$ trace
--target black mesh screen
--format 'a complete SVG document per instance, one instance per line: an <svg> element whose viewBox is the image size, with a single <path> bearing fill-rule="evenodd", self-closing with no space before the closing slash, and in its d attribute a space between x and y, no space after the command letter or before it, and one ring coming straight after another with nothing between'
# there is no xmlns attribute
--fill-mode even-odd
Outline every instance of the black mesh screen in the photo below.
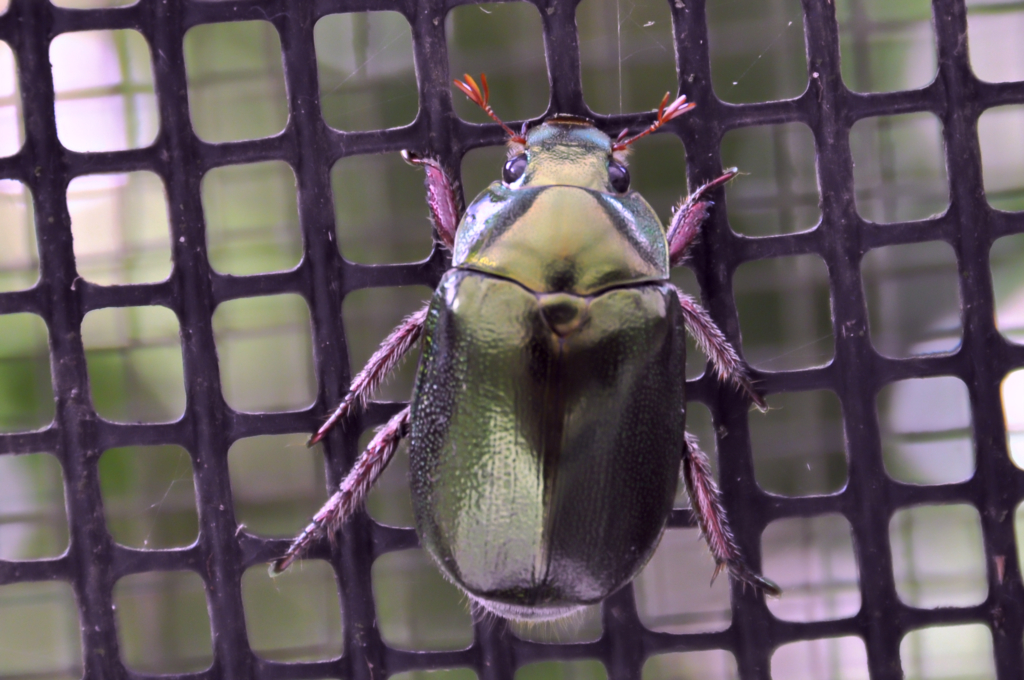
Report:
<svg viewBox="0 0 1024 680"><path fill-rule="evenodd" d="M706 375L690 381L690 397L708 407L716 430L721 486L741 544L755 565L761 565L760 536L771 523L785 518L838 517L850 526L860 605L842 616L779 617L754 593L732 587L730 622L714 631L694 633L657 631L642 623L632 585L603 603L596 639L563 644L531 640L498 620L477 621L469 648L440 651L405 650L386 643L380 632L370 568L379 557L416 546L415 533L357 516L332 547L324 544L309 560L328 560L338 578L344 643L322 661L270 661L252 650L253 613L244 611L242 573L280 554L288 542L247 530L236 517L227 453L236 441L256 436L311 432L343 395L350 376L342 300L360 289L437 284L447 262L438 248L423 262L380 266L354 263L339 254L331 168L339 161L410 149L435 156L454 169L470 149L504 144L499 126L465 123L454 112L445 16L467 2L436 0L239 0L231 1L149 0L111 9L65 10L42 0L13 0L0 19L0 35L16 56L25 144L0 162L0 178L21 181L31 192L40 273L35 285L0 294L0 315L31 314L45 320L54 406L52 423L35 431L14 419L0 436L2 456L48 452L59 460L65 487L68 550L52 558L0 560L0 585L50 581L71 584L81 633L81 665L47 675L117 678L146 675L124 665L115 584L134 574L172 572L201 578L211 627L212 667L176 677L243 678L380 678L406 671L468 667L481 679L513 678L517 669L539 661L597 660L613 679L639 678L648 659L670 653L726 649L736 660L720 677L770 678L777 649L793 642L834 638L859 638L853 662L838 657L801 677L845 678L846 668L867 668L872 679L900 678L910 663L904 636L926 627L983 624L991 637L991 670L970 669L964 677L1020 678L1024 672L1024 618L1014 519L1024 488L1007 443L1003 380L1024 364L1024 351L998 330L990 253L997 239L1024 232L1020 213L994 209L986 197L978 121L991 108L1024 103L1022 82L990 83L975 77L967 48L968 20L963 1L934 0L932 10L938 76L923 88L864 94L843 85L870 67L862 47L876 28L903 30L903 18L873 19L855 1L838 7L851 42L843 43L834 3L806 0L788 20L804 27L807 71L789 99L728 104L717 96L708 49L714 45L703 0L669 1L679 90L700 106L662 132L683 141L690 189L720 173L730 136L760 126L800 124L805 145L816 153L815 181L790 163L776 162L773 210L811 216L803 231L764 235L737 228L742 209L754 215L765 206L737 195L735 221L720 199L691 263L708 309L734 342L762 310L753 296L737 306L738 272L753 264L809 255L825 263L781 295L781 309L807 293L815 276L822 287L817 306L832 310L819 321L835 346L810 368L751 361L770 403L797 410L825 403L834 415L835 469L817 495L765 491L757 455L757 414L747 414L738 398ZM58 136L49 42L63 33L104 29L135 29L150 45L159 128L153 144L122 151L78 152L66 150ZM410 25L419 107L414 122L403 127L342 132L326 124L322 112L313 27L325 15L371 11L397 11ZM190 116L184 35L189 29L208 24L259 20L272 23L280 39L287 104L284 132L262 139L213 143L196 136ZM183 418L164 424L116 422L96 413L81 331L85 315L96 310L148 306L167 307L177 318L185 389ZM300 295L308 305L317 389L313 407L264 413L236 410L224 399L213 310L229 300L285 294ZM66 197L68 183L77 176L133 171L155 172L166 190L173 267L166 281L102 285L80 277ZM242 276L221 273L211 266L201 182L213 168L283 160L294 172L302 258L293 269ZM189 454L198 516L198 540L185 547L153 549L116 542L104 514L98 459L113 448L174 445ZM888 431L876 405L902 380L953 376L963 382L970 402L968 437L977 464L961 481L927 484L896 481L884 449ZM910 506L974 507L980 520L986 580L981 597L963 606L910 605L894 574L893 517ZM912 246L940 245L939 264L956 270L961 341L894 359L881 351L875 307L894 293L870 279L876 253L890 246ZM888 191L901 159L892 149L873 191L861 192L858 123L880 121L882 136L907 113L938 118L948 195L934 195L938 216L902 214L899 191ZM574 0L537 0L550 92L548 111L588 116L609 134L648 124L650 112L601 115L588 108ZM328 488L337 484L358 453L358 428L351 428L343 447L326 449ZM360 419L363 430L380 424L401 405L375 401ZM678 510L669 533L693 526L689 512ZM896 315L914 318L916 299L904 296ZM804 392L825 394L822 402L785 401ZM703 584L712 571L707 564L691 578ZM804 434L797 427L788 434L797 449ZM948 337L941 328L914 341ZM785 573L766 572L787 587ZM776 135L775 151L789 143Z"/></svg>

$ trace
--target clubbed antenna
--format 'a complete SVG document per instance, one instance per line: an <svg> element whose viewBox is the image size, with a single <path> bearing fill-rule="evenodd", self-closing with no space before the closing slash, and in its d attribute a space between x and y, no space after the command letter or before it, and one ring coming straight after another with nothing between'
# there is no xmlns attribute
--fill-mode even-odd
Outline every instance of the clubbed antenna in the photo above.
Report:
<svg viewBox="0 0 1024 680"><path fill-rule="evenodd" d="M663 98L658 109L657 119L645 131L625 140L626 129L621 132L613 146L613 152L625 151L631 144L643 137L657 130L663 125L695 107L693 103L687 103L685 94L670 103L668 102L670 95L668 91Z"/></svg>
<svg viewBox="0 0 1024 680"><path fill-rule="evenodd" d="M504 129L511 141L523 145L527 143L524 135L517 134L496 115L489 104L489 90L486 75L482 73L480 77L483 89L479 87L474 79L468 74L464 74L464 81L454 80L455 86L463 92L469 99L480 107L484 112Z"/></svg>

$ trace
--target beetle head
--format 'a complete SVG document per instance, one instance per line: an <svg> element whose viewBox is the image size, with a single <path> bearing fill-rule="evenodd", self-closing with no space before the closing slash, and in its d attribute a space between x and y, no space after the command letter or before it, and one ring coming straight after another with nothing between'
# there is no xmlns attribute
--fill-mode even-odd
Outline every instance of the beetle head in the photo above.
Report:
<svg viewBox="0 0 1024 680"><path fill-rule="evenodd" d="M609 167L615 161L612 157L612 143L609 137L594 127L590 121L575 117L559 115L551 118L528 131L522 150L517 155L525 155L527 164L520 178L508 185L513 188L533 186L558 185L577 186L604 192L616 193L610 184Z"/></svg>
<svg viewBox="0 0 1024 680"><path fill-rule="evenodd" d="M508 159L503 172L503 182L510 188L553 185L575 186L610 193L625 194L629 188L629 175L626 162L630 145L694 107L682 96L671 102L667 93L661 102L654 123L635 136L627 137L628 129L622 131L614 142L588 119L566 114L556 114L527 132L525 125L518 135L496 115L489 104L489 89L485 74L481 74L482 87L466 73L463 81L455 80L455 85L504 129L508 136Z"/></svg>

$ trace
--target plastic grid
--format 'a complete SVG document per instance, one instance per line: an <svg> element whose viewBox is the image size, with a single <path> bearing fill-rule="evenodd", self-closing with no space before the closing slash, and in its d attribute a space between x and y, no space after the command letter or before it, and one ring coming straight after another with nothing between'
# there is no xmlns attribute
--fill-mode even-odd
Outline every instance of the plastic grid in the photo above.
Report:
<svg viewBox="0 0 1024 680"><path fill-rule="evenodd" d="M739 336L731 274L745 261L816 252L828 263L836 358L820 369L756 374L766 393L829 388L841 398L849 459L849 484L837 494L800 498L771 497L755 484L746 413L734 396L707 379L690 382L690 397L705 402L730 436L718 438L724 493L741 545L754 557L761 530L776 518L841 513L853 527L862 602L858 615L833 621L798 623L776 620L757 595L733 588L731 627L721 632L684 635L651 632L639 622L631 587L617 593L603 605L603 636L595 642L560 645L521 641L500 621L477 622L473 646L456 652L413 652L389 648L376 629L369 567L377 556L416 544L412 530L384 527L363 515L356 518L333 550L315 556L330 560L339 576L345 636L345 655L322 662L287 664L259 659L248 646L240 589L241 572L280 553L286 542L240 533L232 512L226 453L232 441L252 435L309 432L343 393L349 377L340 311L344 295L360 288L435 283L446 266L442 251L412 265L370 266L345 262L335 246L329 169L340 157L410 148L436 156L455 169L468 149L504 142L498 126L465 124L453 114L443 16L459 1L413 0L147 1L123 8L85 11L59 9L39 0L15 0L0 20L0 37L16 52L27 139L19 154L0 160L0 176L25 182L34 197L41 277L30 290L0 294L0 314L32 312L48 324L56 416L42 431L0 435L0 453L54 452L61 462L66 481L70 547L60 558L33 561L0 561L0 584L59 579L72 583L78 603L86 678L141 677L120 662L111 590L119 577L147 571L192 570L204 578L215 659L210 670L171 678L373 678L413 669L471 666L482 679L510 678L526 662L551 659L599 658L613 679L638 678L645 659L655 653L715 648L733 651L742 678L768 678L772 651L786 642L849 635L864 639L872 679L900 678L900 640L907 631L930 625L982 622L992 630L997 677L1004 680L1024 675L1022 584L1013 529L1013 511L1024 495L1024 473L1009 461L999 389L1005 375L1024 364L1024 347L1007 342L996 330L988 250L998 237L1024 232L1022 214L996 211L985 200L976 120L989 107L1024 102L1024 83L988 84L974 77L968 62L965 6L955 0L933 0L939 77L924 89L877 94L852 93L839 78L839 36L832 3L804 0L808 88L796 99L741 105L724 104L712 92L703 2L671 2L679 83L702 110L668 126L684 142L692 178L715 175L721 138L731 128L800 121L814 132L822 218L817 228L801 233L749 239L729 231L723 209L714 213L694 260L706 303L731 338ZM105 153L72 153L58 143L48 49L52 37L67 31L122 28L138 29L151 45L161 128L152 147ZM190 126L182 40L186 30L200 23L268 19L280 33L289 106L289 122L282 134L259 140L217 144L201 142ZM400 11L412 26L421 111L411 125L399 129L346 133L329 128L321 119L312 31L321 15L372 10ZM286 292L301 294L310 305L319 393L315 407L294 413L252 414L232 411L222 397L211 316L223 300ZM162 304L179 317L188 404L183 419L167 425L117 424L98 418L91 404L80 322L91 309ZM174 269L168 281L153 284L101 286L78 279L64 190L71 178L85 174L149 169L162 177L168 193ZM304 259L291 271L237 278L216 273L207 261L199 179L212 167L273 159L287 161L296 172ZM859 262L870 248L943 239L956 251L964 341L951 353L897 360L883 357L871 347ZM941 119L951 202L945 214L921 221L879 225L863 221L855 211L849 130L867 116L929 111ZM115 545L104 524L96 464L100 453L112 446L178 444L192 455L201 523L198 543L182 550L137 550ZM969 387L977 468L969 481L919 487L894 481L884 473L875 395L896 379L955 375ZM977 606L921 610L902 603L896 593L888 528L894 511L914 504L971 503L982 517L989 595ZM644 123L651 115L596 116L583 101L573 0L536 0L543 23L551 97L549 111L588 115L609 133ZM326 448L330 483L335 485L356 455L356 434L336 433ZM400 406L374 403L363 416L364 427L380 424ZM688 512L676 512L671 525L690 526Z"/></svg>

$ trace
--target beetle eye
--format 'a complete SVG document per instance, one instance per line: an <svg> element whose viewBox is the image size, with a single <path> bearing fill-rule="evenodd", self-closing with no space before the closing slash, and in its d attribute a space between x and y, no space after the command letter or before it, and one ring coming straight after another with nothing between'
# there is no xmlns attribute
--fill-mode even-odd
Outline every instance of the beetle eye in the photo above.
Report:
<svg viewBox="0 0 1024 680"><path fill-rule="evenodd" d="M614 161L609 164L609 179L611 187L618 193L624 193L629 189L630 177L628 170L624 165Z"/></svg>
<svg viewBox="0 0 1024 680"><path fill-rule="evenodd" d="M503 167L503 180L506 184L510 184L521 178L527 167L527 157L524 152L508 160Z"/></svg>

